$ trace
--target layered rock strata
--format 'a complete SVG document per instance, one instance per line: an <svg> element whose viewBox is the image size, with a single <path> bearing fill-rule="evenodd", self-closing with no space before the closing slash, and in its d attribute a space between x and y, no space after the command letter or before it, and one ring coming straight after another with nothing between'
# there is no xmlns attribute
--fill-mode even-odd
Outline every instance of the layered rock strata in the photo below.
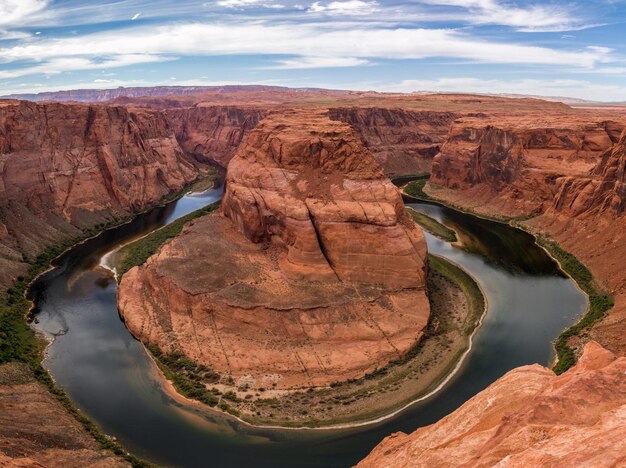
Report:
<svg viewBox="0 0 626 468"><path fill-rule="evenodd" d="M0 102L0 264L0 285L6 285L26 268L25 262L37 255L43 248L64 238L78 235L84 228L149 207L166 195L179 190L198 176L198 165L183 153L168 122L162 115L151 112L132 112L123 107L108 107L95 105L41 104L12 101Z"/></svg>
<svg viewBox="0 0 626 468"><path fill-rule="evenodd" d="M586 347L583 356L575 367L558 377L552 371L538 365L519 367L502 377L451 414L433 425L421 428L410 434L396 433L385 439L357 466L361 468L386 466L391 468L408 467L455 466L466 467L523 466L620 466L626 463L626 358L618 357L591 341Z"/></svg>
<svg viewBox="0 0 626 468"><path fill-rule="evenodd" d="M174 109L165 112L166 118L172 123L178 141L184 151L198 158L204 162L210 161L226 167L247 132L254 128L267 112L260 108L236 106L207 106L199 105L190 108Z"/></svg>
<svg viewBox="0 0 626 468"><path fill-rule="evenodd" d="M545 211L552 203L559 190L562 178L588 175L603 155L617 140L625 124L615 121L588 121L584 118L565 115L536 120L529 118L506 121L480 118L463 118L453 125L446 141L433 161L431 181L454 190L465 191L476 202L487 202L506 214L522 214Z"/></svg>
<svg viewBox="0 0 626 468"><path fill-rule="evenodd" d="M418 174L430 172L433 158L439 151L441 146L445 140L452 122L461 115L453 112L415 111L397 108L367 107L343 107L329 109L329 116L334 120L339 120L350 124L367 149L371 151L388 175L397 175Z"/></svg>
<svg viewBox="0 0 626 468"><path fill-rule="evenodd" d="M330 120L322 111L287 111L267 116L246 138L230 163L222 207L223 216L214 213L189 224L178 237L164 245L145 265L130 270L122 279L119 290L119 308L130 330L142 340L158 345L166 352L181 351L192 359L234 379L237 385L285 388L322 385L363 375L406 353L420 338L429 316L429 305L424 288L426 247L422 233L404 212L401 197L370 153L359 142L348 125Z"/></svg>

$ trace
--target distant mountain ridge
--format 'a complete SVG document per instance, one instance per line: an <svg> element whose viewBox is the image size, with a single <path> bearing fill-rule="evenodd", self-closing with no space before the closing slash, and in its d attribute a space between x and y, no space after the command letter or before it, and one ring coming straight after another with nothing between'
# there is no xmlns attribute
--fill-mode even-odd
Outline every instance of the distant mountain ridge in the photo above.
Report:
<svg viewBox="0 0 626 468"><path fill-rule="evenodd" d="M209 92L222 92L229 93L241 91L255 92L264 91L279 91L295 93L322 91L322 89L314 88L290 88L278 86L254 85L226 85L224 86L165 86L143 87L121 87L110 89L82 89L48 92L4 95L0 97L4 99L15 99L33 101L57 101L66 102L70 101L85 102L103 102L123 97L133 98L144 97L155 97L171 95L191 95Z"/></svg>

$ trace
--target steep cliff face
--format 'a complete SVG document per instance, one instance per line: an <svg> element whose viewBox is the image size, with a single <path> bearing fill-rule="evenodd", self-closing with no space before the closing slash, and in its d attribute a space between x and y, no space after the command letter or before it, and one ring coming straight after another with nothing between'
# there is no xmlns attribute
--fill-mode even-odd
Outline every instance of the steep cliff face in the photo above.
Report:
<svg viewBox="0 0 626 468"><path fill-rule="evenodd" d="M424 289L426 246L422 233L406 216L398 190L386 179L381 168L346 124L330 121L323 111L287 111L269 116L248 134L229 166L222 211L197 220L140 267L130 270L121 280L118 305L130 330L142 340L156 344L167 352L179 350L191 358L219 372L225 380L231 375L239 386L289 388L312 385L317 386L360 376L406 353L418 341L429 318L429 305Z"/></svg>
<svg viewBox="0 0 626 468"><path fill-rule="evenodd" d="M626 132L613 147L606 151L596 166L587 177L565 178L561 180L559 190L554 200L553 207L555 211L569 211L575 216L591 212L618 215L623 214L626 210Z"/></svg>
<svg viewBox="0 0 626 468"><path fill-rule="evenodd" d="M329 115L331 119L347 123L352 127L367 149L369 149L388 175L396 175L416 174L430 172L433 158L439 151L441 145L445 140L452 122L461 115L452 112L414 111L395 108L364 107L329 108Z"/></svg>
<svg viewBox="0 0 626 468"><path fill-rule="evenodd" d="M559 190L563 177L577 177L589 174L605 152L613 145L623 124L610 121L587 122L583 120L567 121L572 117L567 117L561 122L555 118L550 121L497 122L483 119L462 119L454 124L446 141L433 163L431 180L435 183L454 190L469 191L474 199L498 205L498 209L509 214L524 214L546 210L552 203Z"/></svg>
<svg viewBox="0 0 626 468"><path fill-rule="evenodd" d="M422 287L424 283L424 262L426 254L423 236L405 212L401 197L369 152L360 143L346 124L331 121L322 114L295 112L270 116L253 130L230 164L222 210L244 234L254 242L268 241L276 235L289 247L283 268L295 274L329 280L366 282L393 287Z"/></svg>
<svg viewBox="0 0 626 468"><path fill-rule="evenodd" d="M558 377L549 370L538 365L520 367L505 375L451 414L433 425L421 428L409 435L398 433L389 437L376 447L369 456L356 466L361 468L374 467L420 467L445 466L482 467L505 466L621 466L626 462L626 357L618 358L595 343L589 342L577 366Z"/></svg>
<svg viewBox="0 0 626 468"><path fill-rule="evenodd" d="M225 168L247 132L254 128L267 112L260 108L250 108L239 106L201 106L168 110L165 114L167 118L172 124L178 141L184 151L204 161L215 162Z"/></svg>
<svg viewBox="0 0 626 468"><path fill-rule="evenodd" d="M176 141L174 133L162 115L149 112L134 113L122 107L31 103L5 101L0 106L0 253L4 267L0 277L0 283L4 284L24 269L23 258L31 258L47 246L68 235L75 235L83 228L148 207L169 193L179 190L199 175L196 164L186 157Z"/></svg>

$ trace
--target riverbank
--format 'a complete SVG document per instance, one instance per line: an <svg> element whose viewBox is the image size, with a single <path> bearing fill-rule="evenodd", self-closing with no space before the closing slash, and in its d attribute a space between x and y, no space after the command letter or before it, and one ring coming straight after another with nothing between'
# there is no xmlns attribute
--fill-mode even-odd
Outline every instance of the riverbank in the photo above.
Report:
<svg viewBox="0 0 626 468"><path fill-rule="evenodd" d="M244 385L236 386L228 376L221 376L205 366L197 364L180 353L165 354L155 345L146 345L165 377L183 397L198 401L236 417L252 425L266 427L301 428L307 427L330 428L359 426L390 417L399 410L429 395L451 377L468 351L473 336L486 309L485 299L478 284L464 271L441 257L430 256L431 267L428 279L432 314L425 337L407 355L359 379L333 383L330 387L321 388L311 387L288 390L280 390L272 388L251 389Z"/></svg>
<svg viewBox="0 0 626 468"><path fill-rule="evenodd" d="M555 362L552 368L557 374L561 374L574 365L577 361L578 356L571 344L570 340L579 340L586 329L601 320L614 305L614 300L612 295L600 288L589 270L576 256L560 247L546 232L538 232L523 223L538 217L538 213L521 216L503 216L484 212L480 212L445 199L441 197L441 190L431 185L426 179L421 179L407 183L401 187L404 195L409 196L417 200L433 202L468 214L508 225L526 232L534 237L536 243L558 264L561 271L573 281L581 292L587 296L588 302L588 308L578 321L571 326L563 330L554 343L554 347L556 354Z"/></svg>
<svg viewBox="0 0 626 468"><path fill-rule="evenodd" d="M151 466L150 464L130 454L113 439L104 434L97 426L77 409L64 391L57 384L41 363L44 357L49 341L36 332L28 323L33 318L33 304L28 297L31 286L43 275L52 269L59 260L71 250L106 231L131 222L135 217L172 202L183 196L198 182L203 182L204 177L214 182L216 174L212 173L207 176L203 175L202 179L186 186L180 191L165 196L155 204L145 209L124 217L113 216L108 221L99 223L82 231L80 236L64 239L54 245L46 247L30 264L27 274L19 277L0 298L0 364L15 363L23 363L28 367L34 379L50 393L67 413L77 421L87 434L95 440L100 447L134 466Z"/></svg>

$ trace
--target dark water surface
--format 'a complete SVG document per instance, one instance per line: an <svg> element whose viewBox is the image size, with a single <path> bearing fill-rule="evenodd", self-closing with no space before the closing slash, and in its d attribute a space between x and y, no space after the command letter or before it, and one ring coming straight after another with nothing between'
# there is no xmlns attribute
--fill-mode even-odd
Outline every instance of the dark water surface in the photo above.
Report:
<svg viewBox="0 0 626 468"><path fill-rule="evenodd" d="M134 454L163 465L200 467L349 467L363 457L386 436L395 431L409 432L445 416L513 367L533 363L549 364L552 356L551 341L584 311L586 299L526 233L435 205L420 203L411 205L456 230L464 243L464 248L460 249L426 234L430 252L440 254L461 265L479 281L489 302L488 313L462 369L438 394L377 425L345 430L282 430L254 429L223 416L177 404L165 393L154 365L141 346L128 332L119 317L116 306L116 284L109 272L99 267L102 256L116 247L221 197L221 190L210 190L201 194L191 195L141 216L132 223L109 231L77 247L59 261L56 268L39 279L32 289L41 321L36 327L55 338L44 365L81 410Z"/></svg>

